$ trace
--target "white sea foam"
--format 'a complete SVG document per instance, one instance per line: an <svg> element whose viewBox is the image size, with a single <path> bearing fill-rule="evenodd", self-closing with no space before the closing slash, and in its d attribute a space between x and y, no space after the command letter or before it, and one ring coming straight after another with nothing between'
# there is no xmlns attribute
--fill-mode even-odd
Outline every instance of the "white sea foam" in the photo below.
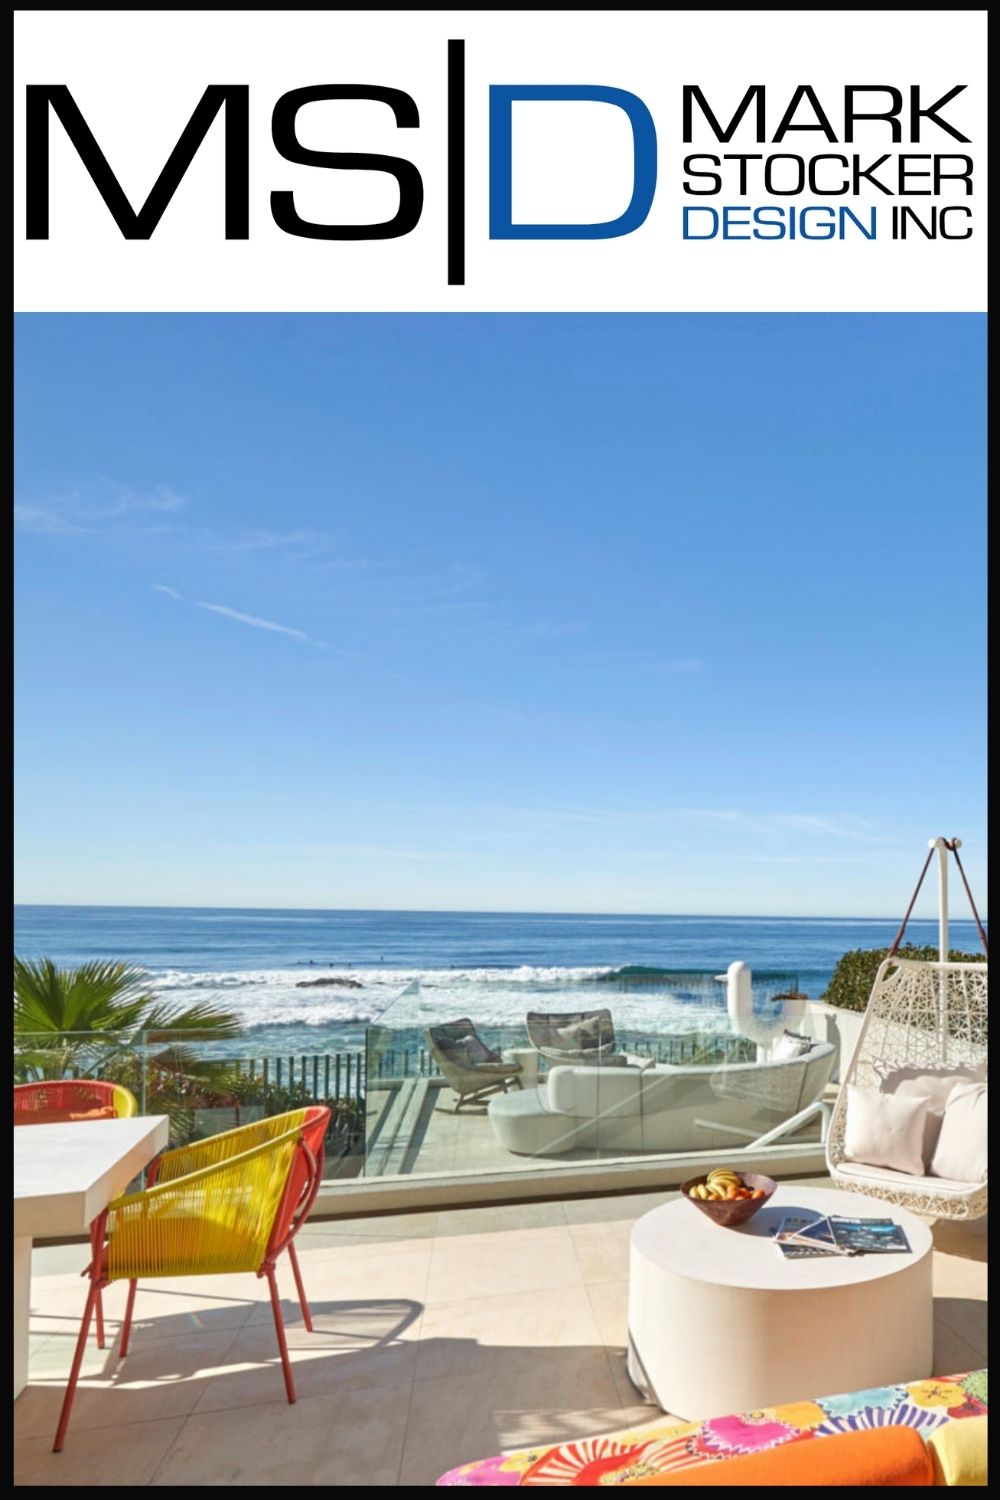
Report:
<svg viewBox="0 0 1000 1500"><path fill-rule="evenodd" d="M245 1027L290 1026L314 1029L358 1028L376 1020L390 1026L423 1027L436 1021L469 1014L480 1025L509 1026L522 1024L526 1011L591 1009L608 1004L619 1028L682 1031L726 1026L722 989L702 984L696 994L665 982L631 990L594 982L616 973L607 967L524 966L512 969L489 968L445 969L380 968L324 971L312 968L211 971L164 970L151 975L152 986L163 999L179 1004L210 1001L237 1014ZM345 978L351 984L315 984L316 979Z"/></svg>

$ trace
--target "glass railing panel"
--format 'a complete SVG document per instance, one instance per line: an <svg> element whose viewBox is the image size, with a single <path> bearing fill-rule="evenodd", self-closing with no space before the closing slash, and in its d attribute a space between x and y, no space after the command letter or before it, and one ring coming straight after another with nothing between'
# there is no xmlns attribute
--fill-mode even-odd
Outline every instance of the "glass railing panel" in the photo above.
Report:
<svg viewBox="0 0 1000 1500"><path fill-rule="evenodd" d="M171 1143L196 1140L317 1103L331 1108L331 1119L325 1143L324 1178L359 1176L363 1165L365 1094L365 1055L359 1048L336 1050L325 1047L292 1051L254 1044L252 1036L220 1039L202 1038L173 1047L150 1044L147 1054L147 1112L166 1112L171 1118Z"/></svg>
<svg viewBox="0 0 1000 1500"><path fill-rule="evenodd" d="M327 1177L360 1175L364 1162L365 1056L360 1050L287 1053L253 1048L244 1037L139 1032L127 1033L16 1033L14 1041L14 1081L20 1083L60 1079L101 1079L126 1086L136 1098L141 1114L165 1114L170 1120L170 1145L183 1145L313 1103L326 1104L331 1110L324 1173Z"/></svg>
<svg viewBox="0 0 1000 1500"><path fill-rule="evenodd" d="M737 1153L767 1134L781 1131L823 1092L830 1054L821 1046L814 1058L785 1067L776 1064L804 1054L809 1042L787 1034L800 1023L805 1005L792 972L753 974L749 1009L737 1019L727 1008L726 976L634 968L568 985L519 984L515 976L480 991L412 983L381 1015L367 1035L365 1177L395 1177L544 1169L553 1165L717 1150ZM819 1137L817 1113L804 1117L797 1138Z"/></svg>
<svg viewBox="0 0 1000 1500"><path fill-rule="evenodd" d="M727 1008L725 975L634 967L603 974L581 971L570 981L495 971L408 985L358 1036L363 1045L318 1034L315 1048L289 1051L280 1025L233 1035L146 1033L18 1034L15 1039L15 1079L100 1076L131 1088L143 1113L165 1113L171 1120L171 1144L183 1144L315 1102L332 1109L324 1176L333 1180L540 1171L563 1164L643 1159L700 1150L738 1152L796 1117L823 1090L824 1055L785 1069L771 1065L794 1052L805 1008L794 973L754 972L747 1011L736 1021ZM808 1114L793 1139L817 1138L820 1121Z"/></svg>

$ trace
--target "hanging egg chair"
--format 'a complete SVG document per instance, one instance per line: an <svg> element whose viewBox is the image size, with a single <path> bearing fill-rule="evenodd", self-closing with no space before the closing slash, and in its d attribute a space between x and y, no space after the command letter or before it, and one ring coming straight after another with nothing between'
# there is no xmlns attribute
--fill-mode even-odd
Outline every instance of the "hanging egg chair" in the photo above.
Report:
<svg viewBox="0 0 1000 1500"><path fill-rule="evenodd" d="M984 1175L975 1181L926 1173L918 1175L850 1159L845 1151L849 1088L927 1097L929 1123L939 1128L950 1096L957 1088L986 1084L988 962L949 962L947 956L947 859L954 856L972 909L985 954L988 942L958 854L959 840L934 839L897 937L877 972L857 1043L837 1096L827 1139L827 1165L832 1180L847 1189L875 1197L933 1218L974 1220L984 1216L987 1209L987 1183ZM939 961L925 961L897 956L909 918L935 850L941 859L942 935Z"/></svg>

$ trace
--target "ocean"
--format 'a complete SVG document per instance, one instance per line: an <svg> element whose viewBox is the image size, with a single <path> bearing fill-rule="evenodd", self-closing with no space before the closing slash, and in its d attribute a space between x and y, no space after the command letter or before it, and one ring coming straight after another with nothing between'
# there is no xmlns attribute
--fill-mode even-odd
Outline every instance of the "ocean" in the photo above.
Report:
<svg viewBox="0 0 1000 1500"><path fill-rule="evenodd" d="M691 1031L724 1027L724 990L711 979L737 959L774 978L774 988L796 987L815 999L823 993L838 957L849 949L888 945L898 924L887 919L781 918L482 913L18 906L15 910L15 950L21 957L46 956L65 966L95 959L122 959L145 968L157 996L181 1004L210 1000L238 1013L246 1029L248 1050L288 1052L362 1048L368 1022L415 1027L467 1015L483 1026L517 1025L527 1010L576 1010L611 1004L617 1025L637 1030ZM974 924L954 921L951 946L976 952ZM936 921L913 921L907 940L935 944Z"/></svg>

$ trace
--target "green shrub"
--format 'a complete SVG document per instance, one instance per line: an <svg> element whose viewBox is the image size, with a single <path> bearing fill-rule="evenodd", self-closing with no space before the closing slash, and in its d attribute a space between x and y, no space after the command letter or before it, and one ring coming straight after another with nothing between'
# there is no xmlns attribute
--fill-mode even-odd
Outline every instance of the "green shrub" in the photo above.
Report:
<svg viewBox="0 0 1000 1500"><path fill-rule="evenodd" d="M887 956L889 948L859 949L847 952L838 960L827 989L821 998L825 1003L845 1009L862 1012L866 1009L878 967ZM905 945L899 949L899 956L906 959L937 961L939 954L937 947ZM948 959L953 962L985 962L985 955L981 953L966 953L951 949Z"/></svg>

